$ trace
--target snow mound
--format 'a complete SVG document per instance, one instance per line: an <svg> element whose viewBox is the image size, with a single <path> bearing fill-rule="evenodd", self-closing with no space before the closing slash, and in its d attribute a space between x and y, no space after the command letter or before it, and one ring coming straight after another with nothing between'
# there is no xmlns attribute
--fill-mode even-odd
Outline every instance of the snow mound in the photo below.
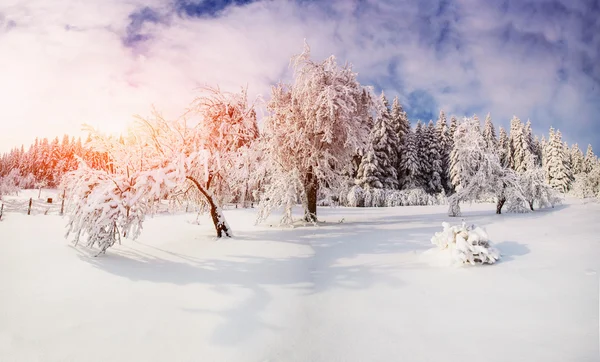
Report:
<svg viewBox="0 0 600 362"><path fill-rule="evenodd" d="M472 265L483 264L493 264L500 258L500 254L498 250L493 248L486 231L475 225L468 226L464 223L461 225L451 226L446 222L442 222L443 231L435 233L431 240L440 250L450 250L453 262L463 264L468 263Z"/></svg>

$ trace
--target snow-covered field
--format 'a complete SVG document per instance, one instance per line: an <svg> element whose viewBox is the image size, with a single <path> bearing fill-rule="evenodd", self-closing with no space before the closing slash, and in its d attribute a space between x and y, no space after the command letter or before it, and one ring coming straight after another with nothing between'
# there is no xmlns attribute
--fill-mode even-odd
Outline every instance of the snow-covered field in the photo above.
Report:
<svg viewBox="0 0 600 362"><path fill-rule="evenodd" d="M450 267L444 254L432 249L431 238L444 221L461 222L446 216L447 206L383 208L319 208L320 217L324 222L318 227L279 228L268 223L254 227L255 209L225 211L236 238L216 242L213 227L206 215L196 225L194 214L158 216L148 220L139 241L127 241L96 258L83 247L74 248L63 238L65 221L58 215L7 213L0 223L0 361L233 361L301 361L500 361L599 361L600 204L569 201L565 205L529 214L495 215L493 204L463 205L464 219L485 227L503 257L499 263L487 266Z"/></svg>

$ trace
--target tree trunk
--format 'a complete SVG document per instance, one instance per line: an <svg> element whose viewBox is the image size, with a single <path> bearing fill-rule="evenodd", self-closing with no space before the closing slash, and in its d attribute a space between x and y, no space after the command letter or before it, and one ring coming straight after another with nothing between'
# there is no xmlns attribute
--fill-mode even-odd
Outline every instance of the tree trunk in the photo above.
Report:
<svg viewBox="0 0 600 362"><path fill-rule="evenodd" d="M529 200L531 201L528 201L530 208L531 211L534 211L534 200Z"/></svg>
<svg viewBox="0 0 600 362"><path fill-rule="evenodd" d="M192 182L205 197L208 202L210 206L210 213L217 233L217 237L222 237L224 233L224 235L228 237L232 236L231 232L223 214L220 209L216 204L211 194L206 190L201 185L197 180L189 176L185 177Z"/></svg>
<svg viewBox="0 0 600 362"><path fill-rule="evenodd" d="M498 199L496 210L496 214L501 214L501 212L502 208L506 201L506 198L504 197L502 197Z"/></svg>
<svg viewBox="0 0 600 362"><path fill-rule="evenodd" d="M313 172L311 167L308 173L306 179L305 191L307 196L307 210L305 210L305 221L310 222L317 222L317 205L318 183L316 177Z"/></svg>

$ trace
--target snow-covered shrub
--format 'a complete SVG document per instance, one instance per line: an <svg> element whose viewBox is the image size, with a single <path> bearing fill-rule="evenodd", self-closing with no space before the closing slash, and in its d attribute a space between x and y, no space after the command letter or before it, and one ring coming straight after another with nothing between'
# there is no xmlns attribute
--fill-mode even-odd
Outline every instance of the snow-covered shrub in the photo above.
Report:
<svg viewBox="0 0 600 362"><path fill-rule="evenodd" d="M386 193L383 189L367 187L363 192L364 196L364 207L381 207L385 206L386 198Z"/></svg>
<svg viewBox="0 0 600 362"><path fill-rule="evenodd" d="M347 200L348 204L347 205L351 207L363 207L364 205L365 193L363 189L359 186L353 186L350 190L347 196Z"/></svg>
<svg viewBox="0 0 600 362"><path fill-rule="evenodd" d="M385 202L385 206L388 207L393 207L402 206L402 195L401 191L395 190L386 190Z"/></svg>
<svg viewBox="0 0 600 362"><path fill-rule="evenodd" d="M442 223L443 231L435 233L430 241L440 249L448 249L451 253L453 261L461 264L468 263L472 265L483 264L492 264L500 259L500 254L498 250L493 247L485 230L474 225L467 226L464 222L462 225L451 226L448 222Z"/></svg>
<svg viewBox="0 0 600 362"><path fill-rule="evenodd" d="M589 173L583 172L575 176L575 181L571 193L575 196L579 198L585 198L598 197L600 194L600 166L596 166L591 169Z"/></svg>
<svg viewBox="0 0 600 362"><path fill-rule="evenodd" d="M20 190L20 183L22 178L18 169L13 169L4 177L0 177L0 197L3 195L8 195L17 194Z"/></svg>

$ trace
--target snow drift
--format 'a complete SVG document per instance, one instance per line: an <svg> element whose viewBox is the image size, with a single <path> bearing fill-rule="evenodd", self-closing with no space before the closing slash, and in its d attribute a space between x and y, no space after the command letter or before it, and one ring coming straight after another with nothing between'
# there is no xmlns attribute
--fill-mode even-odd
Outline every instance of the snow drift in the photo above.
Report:
<svg viewBox="0 0 600 362"><path fill-rule="evenodd" d="M445 249L450 250L453 262L462 264L469 263L472 265L481 264L493 264L500 258L500 254L498 250L493 247L485 230L475 225L466 226L466 224L451 226L446 222L442 222L443 231L435 234L430 241L440 249Z"/></svg>

